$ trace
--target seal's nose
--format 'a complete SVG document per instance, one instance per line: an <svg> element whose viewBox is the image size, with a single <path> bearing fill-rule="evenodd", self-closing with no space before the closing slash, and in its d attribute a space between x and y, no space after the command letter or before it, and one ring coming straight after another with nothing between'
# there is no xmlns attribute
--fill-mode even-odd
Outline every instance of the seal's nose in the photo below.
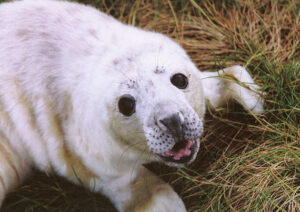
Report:
<svg viewBox="0 0 300 212"><path fill-rule="evenodd" d="M183 121L180 116L179 114L173 114L169 116L158 121L166 127L170 134L171 134L176 138L180 140L181 140L183 135L182 130Z"/></svg>

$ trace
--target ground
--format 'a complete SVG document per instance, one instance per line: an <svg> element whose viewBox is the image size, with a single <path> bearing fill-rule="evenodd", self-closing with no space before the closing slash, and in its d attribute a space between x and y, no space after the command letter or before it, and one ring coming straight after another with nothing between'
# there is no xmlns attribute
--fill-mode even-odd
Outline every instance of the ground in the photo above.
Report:
<svg viewBox="0 0 300 212"><path fill-rule="evenodd" d="M175 169L154 163L148 167L171 184L183 199L189 211L300 211L300 131L299 127L300 111L300 31L299 0L266 0L262 1L252 0L226 0L222 1L206 0L202 1L190 0L82 0L81 2L92 5L126 23L169 35L179 42L188 53L200 70L215 70L237 64L245 66L263 90L266 110L264 114L259 116L248 113L235 103L230 103L227 108L216 111L208 111L206 117L205 132L201 139L201 148L196 161L189 167L182 169ZM8 196L1 211L114 211L113 206L101 195L92 193L79 186L74 185L56 176L47 176L37 171L32 178Z"/></svg>

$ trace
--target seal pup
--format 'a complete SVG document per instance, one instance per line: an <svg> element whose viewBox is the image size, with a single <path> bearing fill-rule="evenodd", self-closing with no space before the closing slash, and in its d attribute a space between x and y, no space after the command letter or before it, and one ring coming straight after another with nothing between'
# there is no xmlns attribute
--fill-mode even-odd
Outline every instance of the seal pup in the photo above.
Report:
<svg viewBox="0 0 300 212"><path fill-rule="evenodd" d="M169 185L142 166L147 162L160 161L171 166L182 167L191 163L195 158L199 148L199 139L203 131L203 123L206 101L213 108L221 106L229 99L235 99L251 112L260 113L263 109L263 101L258 94L258 87L245 69L239 65L216 72L200 72L182 48L167 36L123 24L111 17L91 7L71 2L43 0L26 0L0 4L0 203L9 191L21 183L34 167L46 172L53 171L75 183L79 183L108 197L119 211L186 211L183 202Z"/></svg>

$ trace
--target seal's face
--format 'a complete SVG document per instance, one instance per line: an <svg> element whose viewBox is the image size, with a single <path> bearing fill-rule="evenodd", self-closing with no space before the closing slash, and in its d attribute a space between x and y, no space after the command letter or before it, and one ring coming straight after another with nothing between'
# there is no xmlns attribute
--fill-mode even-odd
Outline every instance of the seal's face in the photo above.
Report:
<svg viewBox="0 0 300 212"><path fill-rule="evenodd" d="M119 85L116 89L117 98L115 100L114 123L112 123L112 127L119 136L123 142L127 143L130 149L138 150L152 160L159 160L164 162L169 165L181 167L192 162L195 158L199 148L199 139L203 130L204 102L200 84L193 79L193 71L197 71L192 63L183 51L178 51L179 46L173 46L177 51L169 47L164 50L160 45L159 53L145 53L130 61L126 60L126 65L120 65L121 72ZM123 69L129 66L129 71Z"/></svg>

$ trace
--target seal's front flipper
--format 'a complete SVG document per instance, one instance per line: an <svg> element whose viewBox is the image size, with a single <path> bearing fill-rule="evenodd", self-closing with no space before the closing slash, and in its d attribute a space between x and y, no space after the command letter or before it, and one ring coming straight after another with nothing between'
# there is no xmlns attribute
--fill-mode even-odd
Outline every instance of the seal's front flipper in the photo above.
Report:
<svg viewBox="0 0 300 212"><path fill-rule="evenodd" d="M209 106L215 108L222 106L230 99L234 99L238 102L247 110L249 110L257 114L263 113L263 102L262 93L259 91L260 87L256 85L254 81L245 68L238 66L233 66L228 68L221 70L217 72L200 72L197 74L202 83L204 95L207 101Z"/></svg>

